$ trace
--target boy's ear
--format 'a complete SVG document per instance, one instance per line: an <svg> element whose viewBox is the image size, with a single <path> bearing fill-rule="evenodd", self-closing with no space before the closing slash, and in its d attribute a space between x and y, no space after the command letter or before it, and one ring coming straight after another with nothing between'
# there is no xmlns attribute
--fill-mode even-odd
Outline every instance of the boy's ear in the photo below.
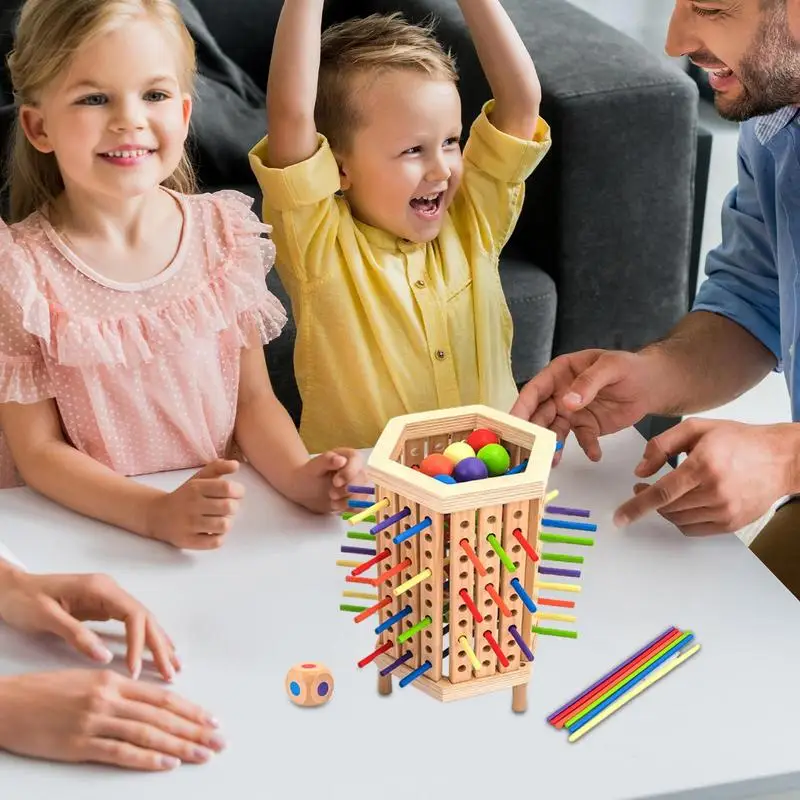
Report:
<svg viewBox="0 0 800 800"><path fill-rule="evenodd" d="M342 193L350 189L352 184L348 172L347 166L345 161L338 153L334 153L339 170L341 189Z"/></svg>

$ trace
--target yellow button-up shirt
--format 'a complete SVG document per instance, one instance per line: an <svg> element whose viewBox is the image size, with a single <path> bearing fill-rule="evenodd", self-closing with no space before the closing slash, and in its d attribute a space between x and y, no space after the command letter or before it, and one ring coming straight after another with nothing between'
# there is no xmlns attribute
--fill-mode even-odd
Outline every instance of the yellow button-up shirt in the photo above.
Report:
<svg viewBox="0 0 800 800"><path fill-rule="evenodd" d="M296 325L295 372L303 404L300 433L311 453L339 446L372 447L388 419L402 414L479 403L508 412L518 395L511 368L512 323L498 272L498 255L512 233L523 203L524 183L551 147L549 127L541 118L533 140L521 140L499 131L490 123L491 100L473 125L465 147L463 181L447 212L438 238L425 244L405 241L354 219L346 200L336 194L341 187L338 167L326 138L320 135L318 151L306 161L279 170L267 166L268 136L250 152L250 163L263 192L263 220L272 225L277 252L276 268L291 300Z"/></svg>

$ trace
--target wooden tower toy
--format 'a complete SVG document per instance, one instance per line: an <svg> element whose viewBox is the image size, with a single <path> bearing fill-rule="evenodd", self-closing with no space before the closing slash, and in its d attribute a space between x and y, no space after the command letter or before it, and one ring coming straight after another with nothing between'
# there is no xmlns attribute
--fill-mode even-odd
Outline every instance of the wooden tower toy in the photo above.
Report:
<svg viewBox="0 0 800 800"><path fill-rule="evenodd" d="M537 603L573 607L572 601L536 599L538 590L580 591L579 585L539 583L539 574L548 574L540 563L540 532L556 438L554 432L480 405L396 417L387 424L368 461L367 474L375 487L351 487L351 491L372 497L349 504L361 511L344 515L352 525L365 521L375 522L368 532L348 533L352 538L371 540L371 546L342 546L342 552L371 557L364 561L336 562L351 567L344 596L378 601L370 606L341 605L342 610L356 612L355 622L375 625L377 648L358 663L360 668L374 662L379 669L378 692L391 694L393 675L400 677L399 686L413 685L443 703L510 687L514 712L527 709L527 689L534 657L536 632L575 637L573 632L537 628L538 617L575 621L573 616L538 613ZM465 439L481 445L491 436L508 454L486 474L477 459ZM429 464L442 464L446 450L461 483L446 472L433 476ZM591 540L554 535L550 540L591 545ZM549 574L580 576L580 571L549 568ZM583 561L582 557L560 556L556 560Z"/></svg>

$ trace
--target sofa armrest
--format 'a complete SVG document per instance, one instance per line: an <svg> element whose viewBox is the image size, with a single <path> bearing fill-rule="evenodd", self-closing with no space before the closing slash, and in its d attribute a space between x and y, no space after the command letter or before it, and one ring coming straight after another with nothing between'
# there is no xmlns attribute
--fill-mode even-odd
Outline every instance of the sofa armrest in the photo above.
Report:
<svg viewBox="0 0 800 800"><path fill-rule="evenodd" d="M505 0L504 4L534 58L543 89L542 114L553 130L553 148L528 182L525 208L508 247L509 254L541 266L555 280L559 296L554 354L587 347L634 348L664 334L687 310L697 126L697 88L685 73L616 30L564 0ZM458 57L465 131L490 93L456 0L362 0L350 3L350 15L401 10L416 22L434 13L438 20L438 36Z"/></svg>

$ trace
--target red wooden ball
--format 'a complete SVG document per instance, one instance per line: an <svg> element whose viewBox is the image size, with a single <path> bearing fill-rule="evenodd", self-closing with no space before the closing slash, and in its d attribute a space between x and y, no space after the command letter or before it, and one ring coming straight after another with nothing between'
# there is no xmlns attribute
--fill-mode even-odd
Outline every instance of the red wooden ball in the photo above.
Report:
<svg viewBox="0 0 800 800"><path fill-rule="evenodd" d="M488 429L483 428L481 429L476 429L466 440L467 444L469 444L476 453L485 446L489 444L499 444L500 440L496 434Z"/></svg>

